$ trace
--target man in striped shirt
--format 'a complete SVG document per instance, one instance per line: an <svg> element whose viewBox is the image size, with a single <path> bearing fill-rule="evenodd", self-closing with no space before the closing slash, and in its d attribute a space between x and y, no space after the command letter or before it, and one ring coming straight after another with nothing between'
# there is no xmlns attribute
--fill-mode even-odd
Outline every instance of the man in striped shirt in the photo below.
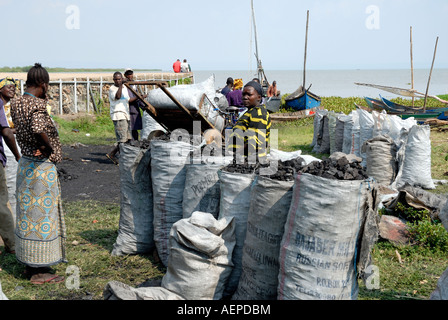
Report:
<svg viewBox="0 0 448 320"><path fill-rule="evenodd" d="M261 86L258 82L252 81L245 85L243 92L243 105L249 110L240 118L235 126L228 142L228 148L235 153L235 157L237 161L244 161L246 158L250 164L254 164L258 162L262 164L267 163L267 155L269 152L270 137L271 121L269 114L265 106L261 104L263 91Z"/></svg>

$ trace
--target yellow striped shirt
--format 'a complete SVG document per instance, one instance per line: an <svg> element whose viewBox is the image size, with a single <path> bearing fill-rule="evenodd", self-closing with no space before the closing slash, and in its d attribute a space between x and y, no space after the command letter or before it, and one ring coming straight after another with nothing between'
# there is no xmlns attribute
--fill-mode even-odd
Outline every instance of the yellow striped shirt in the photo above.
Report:
<svg viewBox="0 0 448 320"><path fill-rule="evenodd" d="M268 111L264 105L260 105L249 110L241 117L233 128L233 132L230 137L229 146L230 149L238 154L243 151L246 157L256 156L258 160L265 158L269 152L270 138L271 120Z"/></svg>

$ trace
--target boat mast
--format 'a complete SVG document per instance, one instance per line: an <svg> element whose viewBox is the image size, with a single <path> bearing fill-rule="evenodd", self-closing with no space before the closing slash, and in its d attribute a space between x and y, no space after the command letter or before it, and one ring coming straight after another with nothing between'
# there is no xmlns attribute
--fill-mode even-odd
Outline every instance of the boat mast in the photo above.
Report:
<svg viewBox="0 0 448 320"><path fill-rule="evenodd" d="M428 81L425 97L424 104L423 112L426 112L427 102L428 97L429 89L430 84L433 71L435 61L436 57L438 43L439 37L437 37L435 47L433 59L432 64Z"/></svg>
<svg viewBox="0 0 448 320"><path fill-rule="evenodd" d="M411 90L414 91L414 84L415 86L414 79L414 75L413 58L413 42L412 25L410 28L410 46L411 64L411 83L412 87ZM412 100L412 105L414 108L415 104L415 98L413 95Z"/></svg>
<svg viewBox="0 0 448 320"><path fill-rule="evenodd" d="M307 16L306 31L305 42L304 59L303 78L303 91L306 91L305 87L306 81L306 66L307 54L308 38L309 20L309 10L307 10Z"/></svg>
<svg viewBox="0 0 448 320"><path fill-rule="evenodd" d="M257 70L258 78L260 81L263 87L269 87L269 83L265 75L261 60L259 58L258 44L257 35L257 31L255 18L255 14L253 0L251 0L252 17L254 33L255 41L255 50L256 50L255 54L257 62Z"/></svg>
<svg viewBox="0 0 448 320"><path fill-rule="evenodd" d="M255 46L256 51L255 54L257 61L257 68L258 68L260 63L259 62L258 42L257 39L257 31L255 18L255 14L254 9L253 0L251 0L252 18L253 26L254 30Z"/></svg>

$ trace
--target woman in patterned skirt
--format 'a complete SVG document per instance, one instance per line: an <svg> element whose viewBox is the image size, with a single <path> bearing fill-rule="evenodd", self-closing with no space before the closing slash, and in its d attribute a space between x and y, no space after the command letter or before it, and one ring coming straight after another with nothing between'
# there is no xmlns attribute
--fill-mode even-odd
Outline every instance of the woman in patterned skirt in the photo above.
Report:
<svg viewBox="0 0 448 320"><path fill-rule="evenodd" d="M11 115L17 131L16 138L21 149L22 155L18 165L16 195L17 199L16 222L16 256L19 261L26 265L26 272L32 283L37 284L62 282L64 277L53 274L50 267L63 262L67 262L65 255L65 244L66 236L64 216L62 209L60 187L57 170L55 164L62 160L62 150L57 130L47 110L47 93L49 86L49 73L38 63L27 72L26 91L23 96L11 101Z"/></svg>

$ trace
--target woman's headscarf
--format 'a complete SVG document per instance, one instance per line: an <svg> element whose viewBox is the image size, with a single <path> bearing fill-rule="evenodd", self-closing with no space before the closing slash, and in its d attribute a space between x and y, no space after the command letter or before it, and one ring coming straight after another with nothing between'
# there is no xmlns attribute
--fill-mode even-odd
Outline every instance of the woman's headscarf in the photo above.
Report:
<svg viewBox="0 0 448 320"><path fill-rule="evenodd" d="M261 84L255 81L251 81L249 82L244 86L247 87L249 86L254 88L260 96L263 96L263 90Z"/></svg>
<svg viewBox="0 0 448 320"><path fill-rule="evenodd" d="M9 85L11 85L12 84L16 86L16 89L19 89L19 85L20 81L12 78L13 77L7 77L5 78L0 80L0 91L4 86Z"/></svg>
<svg viewBox="0 0 448 320"><path fill-rule="evenodd" d="M234 89L237 90L242 89L243 87L243 80L241 79L235 79L234 82Z"/></svg>

